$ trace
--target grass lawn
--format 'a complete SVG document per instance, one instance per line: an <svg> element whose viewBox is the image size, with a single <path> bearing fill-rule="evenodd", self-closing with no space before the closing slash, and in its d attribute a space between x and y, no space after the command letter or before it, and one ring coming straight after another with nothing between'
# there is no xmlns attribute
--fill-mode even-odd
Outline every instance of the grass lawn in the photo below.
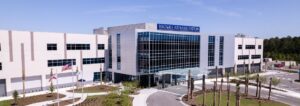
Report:
<svg viewBox="0 0 300 106"><path fill-rule="evenodd" d="M78 106L132 106L132 104L133 98L132 98L127 95L120 95L113 93L108 94L110 95L93 96L90 96L83 102L77 105Z"/></svg>
<svg viewBox="0 0 300 106"><path fill-rule="evenodd" d="M288 106L288 105L278 102L274 101L264 100L259 100L261 101L261 105L259 105L259 101L257 99L253 99L241 97L240 105L243 106ZM205 104L208 106L213 105L213 93L206 93L206 99ZM194 100L192 100L194 105L195 103L198 106L200 106L202 103L203 97L202 95L198 95ZM223 93L223 95L221 97L221 106L226 106L227 102L227 93ZM233 93L231 93L230 98L230 106L234 106L236 101L235 98L235 94ZM216 94L216 100L218 100L218 94Z"/></svg>
<svg viewBox="0 0 300 106"><path fill-rule="evenodd" d="M11 106L11 103L14 103L10 100L6 100L4 101L0 101L0 106Z"/></svg>
<svg viewBox="0 0 300 106"><path fill-rule="evenodd" d="M110 86L104 85L96 85L98 86L87 87L83 88L83 94L84 93L94 93L103 92L114 91L120 89L117 87ZM76 88L74 92L78 93L82 93L81 92L82 89L80 88L77 89ZM68 90L68 92L73 92L72 90Z"/></svg>
<svg viewBox="0 0 300 106"><path fill-rule="evenodd" d="M54 94L46 94L34 96L24 97L26 98L19 97L18 101L17 105L18 103L18 106L23 106L35 103L40 102L51 100L53 100L57 99L56 93L52 93ZM13 102L13 100L6 100L4 101L0 101L0 106L11 106L11 105ZM65 95L60 94L59 97L61 98L65 97Z"/></svg>

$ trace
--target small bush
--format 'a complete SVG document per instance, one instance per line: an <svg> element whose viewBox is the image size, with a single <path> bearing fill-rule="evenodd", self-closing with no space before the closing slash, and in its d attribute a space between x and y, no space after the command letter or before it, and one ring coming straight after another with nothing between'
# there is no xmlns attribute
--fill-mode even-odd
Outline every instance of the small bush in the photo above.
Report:
<svg viewBox="0 0 300 106"><path fill-rule="evenodd" d="M130 97L128 95L124 95L124 94L119 95L116 93L111 93L107 95L103 101L103 105L106 106L130 106L132 105L132 101Z"/></svg>
<svg viewBox="0 0 300 106"><path fill-rule="evenodd" d="M19 95L17 91L15 91L17 90L13 91L13 95L11 96L13 96L14 104L17 104L18 99Z"/></svg>
<svg viewBox="0 0 300 106"><path fill-rule="evenodd" d="M121 95L121 104L120 102L121 106L131 106L132 105L131 98L127 95Z"/></svg>
<svg viewBox="0 0 300 106"><path fill-rule="evenodd" d="M49 89L50 93L52 94L53 93L55 88L54 87L52 83L51 82Z"/></svg>
<svg viewBox="0 0 300 106"><path fill-rule="evenodd" d="M273 80L271 81L272 83L272 85L276 86L282 81L278 78L275 77L271 79Z"/></svg>
<svg viewBox="0 0 300 106"><path fill-rule="evenodd" d="M133 80L135 81L127 81L123 82L123 84L125 87L132 88L138 88L139 87L139 83L138 80Z"/></svg>
<svg viewBox="0 0 300 106"><path fill-rule="evenodd" d="M107 95L103 102L103 105L108 106L115 106L117 104L118 98L118 94L114 93L111 93Z"/></svg>
<svg viewBox="0 0 300 106"><path fill-rule="evenodd" d="M259 78L259 82L260 81L263 83L267 83L267 78L264 76L260 76Z"/></svg>

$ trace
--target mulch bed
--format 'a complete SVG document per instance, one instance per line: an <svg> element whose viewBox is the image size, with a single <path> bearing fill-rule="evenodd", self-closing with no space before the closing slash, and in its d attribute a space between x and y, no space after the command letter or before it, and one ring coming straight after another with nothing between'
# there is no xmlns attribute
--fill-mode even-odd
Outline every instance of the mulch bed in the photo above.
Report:
<svg viewBox="0 0 300 106"><path fill-rule="evenodd" d="M104 96L92 96L94 97L89 97L84 101L81 103L75 106L102 106L102 101L104 100Z"/></svg>
<svg viewBox="0 0 300 106"><path fill-rule="evenodd" d="M46 94L34 96L26 97L24 98L20 97L17 102L17 105L19 106L23 106L35 103L46 101L50 100L54 100L57 99L57 93L54 93L50 94ZM59 98L62 98L66 96L62 94L59 94ZM13 103L13 100L11 100L11 103Z"/></svg>
<svg viewBox="0 0 300 106"><path fill-rule="evenodd" d="M107 96L93 96L89 97L84 101L81 103L75 106L105 106L103 103L106 97ZM121 106L119 104L115 104L114 106ZM130 97L131 101L133 101L133 99L134 98Z"/></svg>
<svg viewBox="0 0 300 106"><path fill-rule="evenodd" d="M67 100L61 101L60 100L59 105L62 106L68 105L73 103L73 99L69 99ZM49 106L58 106L58 104L56 103L54 104L46 105ZM81 99L79 98L75 98L75 102L76 102Z"/></svg>

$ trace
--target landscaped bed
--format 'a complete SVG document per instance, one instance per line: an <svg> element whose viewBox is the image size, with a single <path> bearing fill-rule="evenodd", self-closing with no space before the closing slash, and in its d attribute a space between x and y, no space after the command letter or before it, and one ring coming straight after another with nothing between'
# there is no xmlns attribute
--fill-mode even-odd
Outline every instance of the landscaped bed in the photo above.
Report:
<svg viewBox="0 0 300 106"><path fill-rule="evenodd" d="M239 83L244 85L245 83L245 81L243 80L239 80L234 79L230 80L230 83L237 83L238 80L239 82ZM284 92L288 92L287 91L280 89L272 87L270 87L274 90L280 91ZM248 84L253 86L257 86L257 83L255 83L249 82ZM269 89L269 86L262 85L261 87L264 88ZM226 82L225 81L225 83L226 83Z"/></svg>
<svg viewBox="0 0 300 106"><path fill-rule="evenodd" d="M24 97L26 98L19 97L18 102L17 100L17 105L19 106L23 106L35 103L46 101L53 100L57 99L57 93L52 93L54 94L46 94L34 96ZM0 101L0 106L11 106L11 104L15 103L12 101L14 100L7 100L3 101ZM61 98L65 97L65 95L59 94L60 99Z"/></svg>
<svg viewBox="0 0 300 106"><path fill-rule="evenodd" d="M270 100L262 99L258 100L258 99L252 96L249 96L247 97L243 95L241 95L240 104L240 106L288 106L288 105L278 102ZM194 93L193 99L191 99L188 101L187 102L187 97L186 95L182 98L184 103L194 106L202 106L203 95L202 91L198 91ZM212 91L208 91L206 94L205 103L206 106L210 106L213 105L213 93ZM223 91L222 95L221 96L221 100L220 102L221 106L226 106L227 104L227 93L223 93L227 91ZM234 106L236 102L236 98L235 93L232 92L230 95L230 106ZM216 105L217 103L218 97L218 93L216 93Z"/></svg>
<svg viewBox="0 0 300 106"><path fill-rule="evenodd" d="M133 98L132 98L127 95L119 95L115 93L111 93L107 95L95 96L90 96L83 102L75 106L132 106L132 104Z"/></svg>
<svg viewBox="0 0 300 106"><path fill-rule="evenodd" d="M117 87L110 86L104 85L99 85L95 86L89 87L84 87L83 89L83 93L94 93L105 92L114 91L120 89ZM82 93L82 89L80 88L76 89L74 91L75 93ZM68 90L68 92L73 92L73 91L74 90Z"/></svg>
<svg viewBox="0 0 300 106"><path fill-rule="evenodd" d="M61 106L69 105L73 103L73 99L67 99L69 100L60 101L59 104ZM58 106L58 104L56 103L54 104L46 105L49 106ZM75 98L74 101L75 102L81 99L79 98Z"/></svg>

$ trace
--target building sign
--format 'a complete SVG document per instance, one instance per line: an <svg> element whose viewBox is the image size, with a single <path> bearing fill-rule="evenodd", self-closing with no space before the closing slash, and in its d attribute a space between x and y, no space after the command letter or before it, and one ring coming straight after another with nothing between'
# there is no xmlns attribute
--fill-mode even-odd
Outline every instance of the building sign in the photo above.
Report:
<svg viewBox="0 0 300 106"><path fill-rule="evenodd" d="M200 27L196 26L188 26L178 25L164 24L157 24L157 30L163 30L174 31L178 31L193 32L200 32Z"/></svg>

